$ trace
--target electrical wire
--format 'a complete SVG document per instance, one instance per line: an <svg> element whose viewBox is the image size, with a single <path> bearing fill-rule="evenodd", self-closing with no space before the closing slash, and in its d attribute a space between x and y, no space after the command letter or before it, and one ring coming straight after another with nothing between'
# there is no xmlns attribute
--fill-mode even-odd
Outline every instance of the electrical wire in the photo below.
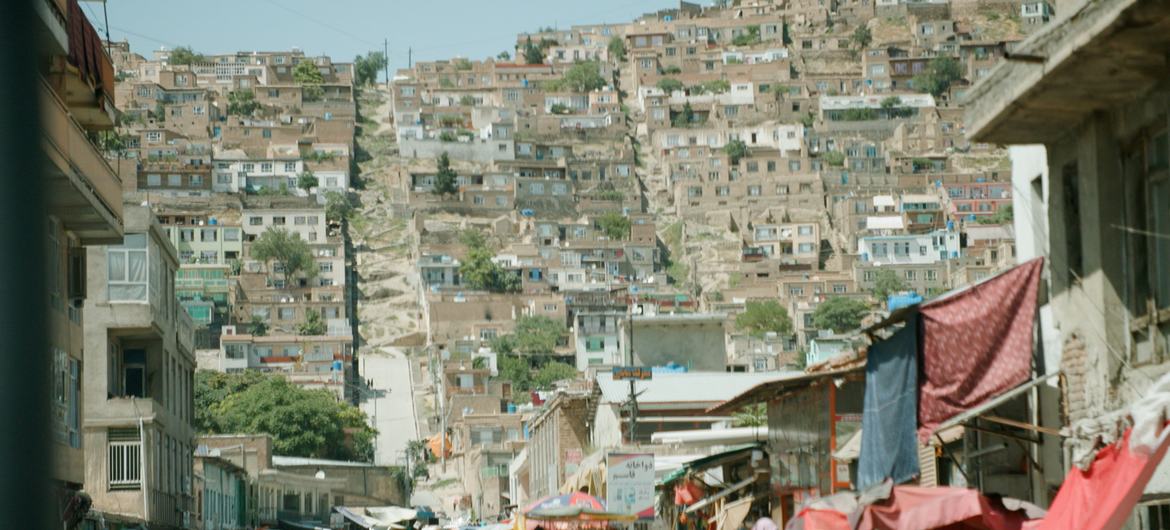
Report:
<svg viewBox="0 0 1170 530"><path fill-rule="evenodd" d="M329 29L337 33L348 37L356 41L375 47L381 47L382 43L376 43L365 39L324 21L319 18L309 16L304 13L281 4L274 0L264 0L265 2L289 13L296 15L325 28Z"/></svg>

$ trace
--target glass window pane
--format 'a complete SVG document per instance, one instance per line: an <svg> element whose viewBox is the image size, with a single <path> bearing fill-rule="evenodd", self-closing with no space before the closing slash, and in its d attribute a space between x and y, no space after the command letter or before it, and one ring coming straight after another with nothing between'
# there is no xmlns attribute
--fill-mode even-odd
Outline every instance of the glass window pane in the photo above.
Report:
<svg viewBox="0 0 1170 530"><path fill-rule="evenodd" d="M126 267L126 256L124 252L116 250L108 250L107 254L108 270L108 281L125 281Z"/></svg>
<svg viewBox="0 0 1170 530"><path fill-rule="evenodd" d="M147 260L145 251L128 251L129 263L129 272L128 281L145 283L147 280Z"/></svg>
<svg viewBox="0 0 1170 530"><path fill-rule="evenodd" d="M1156 301L1159 308L1170 307L1170 272L1170 241L1170 179L1151 184L1151 203L1153 216L1151 230L1156 235L1152 237L1154 249L1152 271L1161 271L1156 274Z"/></svg>

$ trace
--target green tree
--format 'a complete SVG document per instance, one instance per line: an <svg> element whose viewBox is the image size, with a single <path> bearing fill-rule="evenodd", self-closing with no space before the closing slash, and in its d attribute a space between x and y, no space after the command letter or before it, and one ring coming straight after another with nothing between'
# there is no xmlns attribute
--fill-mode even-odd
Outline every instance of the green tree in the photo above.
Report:
<svg viewBox="0 0 1170 530"><path fill-rule="evenodd" d="M324 78L317 66L310 60L305 59L297 63L293 70L292 75L295 82L304 85L318 85L324 82Z"/></svg>
<svg viewBox="0 0 1170 530"><path fill-rule="evenodd" d="M474 228L466 228L460 232L459 239L461 243L470 249L473 248L486 248L487 244L486 239L482 232Z"/></svg>
<svg viewBox="0 0 1170 530"><path fill-rule="evenodd" d="M310 171L306 171L299 174L297 180L297 187L307 192L311 190L311 188L317 187L319 184L318 178Z"/></svg>
<svg viewBox="0 0 1170 530"><path fill-rule="evenodd" d="M227 113L231 115L246 116L252 116L260 107L260 103L255 100L254 93L250 90L236 90L228 93L228 106Z"/></svg>
<svg viewBox="0 0 1170 530"><path fill-rule="evenodd" d="M353 209L353 205L348 197L345 193L334 191L328 191L325 196L326 198L326 204L325 208L326 214L326 219L331 222L341 222L349 217Z"/></svg>
<svg viewBox="0 0 1170 530"><path fill-rule="evenodd" d="M321 317L321 313L313 309L307 309L305 315L305 321L298 326L298 334L303 335L318 336L325 335L327 331L327 325Z"/></svg>
<svg viewBox="0 0 1170 530"><path fill-rule="evenodd" d="M386 65L386 57L382 51L371 51L365 56L358 55L354 58L354 81L356 85L361 86L374 84L377 80L378 73L385 69Z"/></svg>
<svg viewBox="0 0 1170 530"><path fill-rule="evenodd" d="M463 283L473 289L495 292L516 292L520 290L522 285L521 279L515 274L492 261L494 255L492 251L484 247L471 248L460 266L460 276Z"/></svg>
<svg viewBox="0 0 1170 530"><path fill-rule="evenodd" d="M310 278L316 275L317 267L311 250L307 242L302 239L299 234L282 228L270 227L251 244L251 255L256 258L268 262L273 262L281 266L286 285L292 277L300 273Z"/></svg>
<svg viewBox="0 0 1170 530"><path fill-rule="evenodd" d="M433 193L443 196L457 194L459 190L456 173L450 166L450 160L447 152L443 152L439 157L437 161L437 171L433 188Z"/></svg>
<svg viewBox="0 0 1170 530"><path fill-rule="evenodd" d="M680 81L674 78L665 77L660 79L656 84L657 87L662 90L668 95L676 91L680 91L684 89L684 84Z"/></svg>
<svg viewBox="0 0 1170 530"><path fill-rule="evenodd" d="M256 383L240 392L229 395L214 407L217 425L223 433L266 433L272 435L274 452L280 455L351 460L364 458L372 455L360 455L345 442L347 429L355 434L354 438L371 438L375 431L366 424L365 414L346 403L339 403L333 393L325 390L306 390L290 383L282 377L270 377Z"/></svg>
<svg viewBox="0 0 1170 530"><path fill-rule="evenodd" d="M614 36L610 40L607 46L607 49L610 59L616 62L624 62L626 57L627 52L624 39L618 36Z"/></svg>
<svg viewBox="0 0 1170 530"><path fill-rule="evenodd" d="M673 117L672 122L672 126L678 128L683 128L690 127L694 120L694 112L689 102L686 102L680 112Z"/></svg>
<svg viewBox="0 0 1170 530"><path fill-rule="evenodd" d="M492 349L500 353L511 354L541 355L552 353L562 338L566 336L567 331L563 323L546 316L523 316L517 319L513 333L499 337L492 342Z"/></svg>
<svg viewBox="0 0 1170 530"><path fill-rule="evenodd" d="M837 151L827 151L821 155L821 157L825 163L831 166L840 167L844 166L845 157L844 153Z"/></svg>
<svg viewBox="0 0 1170 530"><path fill-rule="evenodd" d="M596 221L598 226L611 240L621 240L625 239L629 236L631 227L631 222L629 218L617 212L608 212L600 216Z"/></svg>
<svg viewBox="0 0 1170 530"><path fill-rule="evenodd" d="M596 61L585 61L576 63L567 71L561 80L560 85L566 90L578 92L587 92L599 89L605 86L606 82L600 73L600 64Z"/></svg>
<svg viewBox="0 0 1170 530"><path fill-rule="evenodd" d="M761 42L760 31L760 27L757 25L750 25L746 27L746 32L739 35L734 38L732 44L738 46L749 46Z"/></svg>
<svg viewBox="0 0 1170 530"><path fill-rule="evenodd" d="M542 390L551 388L554 382L571 379L574 379L580 374L574 366L561 362L553 361L547 363L538 370L533 380L535 389Z"/></svg>
<svg viewBox="0 0 1170 530"><path fill-rule="evenodd" d="M681 74L682 70L680 66L674 65L669 65L662 69L662 73L666 75L672 75Z"/></svg>
<svg viewBox="0 0 1170 530"><path fill-rule="evenodd" d="M152 114L157 122L161 123L165 123L166 119L166 110L165 106L162 101L157 101L153 110Z"/></svg>
<svg viewBox="0 0 1170 530"><path fill-rule="evenodd" d="M767 412L766 405L762 403L749 405L736 412L733 417L733 427L760 427L767 426Z"/></svg>
<svg viewBox="0 0 1170 530"><path fill-rule="evenodd" d="M785 336L792 333L793 326L787 310L776 301L770 300L766 301L753 301L747 302L745 310L736 317L735 326L737 330L748 332L753 337L762 338L769 332L774 332L779 336Z"/></svg>
<svg viewBox="0 0 1170 530"><path fill-rule="evenodd" d="M207 61L206 57L202 54L194 51L190 46L180 46L172 50L168 57L167 64L174 65L189 65L197 63L202 63Z"/></svg>
<svg viewBox="0 0 1170 530"><path fill-rule="evenodd" d="M868 306L862 301L845 297L833 297L818 305L813 314L813 322L817 329L824 330L830 330L834 332L844 332L856 329L860 326L863 319L869 312Z"/></svg>
<svg viewBox="0 0 1170 530"><path fill-rule="evenodd" d="M561 103L554 103L549 109L552 114L569 114L569 108L565 105Z"/></svg>
<svg viewBox="0 0 1170 530"><path fill-rule="evenodd" d="M507 61L511 59L511 54L507 51L505 50L496 55L496 59L499 60L503 61Z"/></svg>
<svg viewBox="0 0 1170 530"><path fill-rule="evenodd" d="M523 53L526 64L542 64L544 61L544 55L541 49L532 42L531 37L528 37L524 47Z"/></svg>
<svg viewBox="0 0 1170 530"><path fill-rule="evenodd" d="M460 97L460 105L465 106L475 106L475 98L470 95L464 95Z"/></svg>
<svg viewBox="0 0 1170 530"><path fill-rule="evenodd" d="M467 71L472 69L473 65L469 59L460 57L452 60L453 66L459 71Z"/></svg>
<svg viewBox="0 0 1170 530"><path fill-rule="evenodd" d="M890 295L906 290L907 286L903 280L899 277L893 269L878 269L875 279L874 286L872 290L873 295L883 302L888 299Z"/></svg>
<svg viewBox="0 0 1170 530"><path fill-rule="evenodd" d="M1008 203L1000 206L991 216L985 216L978 218L977 222L980 224L992 224L996 225L1003 224L1010 224L1014 218L1012 204Z"/></svg>
<svg viewBox="0 0 1170 530"><path fill-rule="evenodd" d="M867 49L872 42L872 34L868 26L863 24L856 28L853 33L851 39L858 49Z"/></svg>
<svg viewBox="0 0 1170 530"><path fill-rule="evenodd" d="M195 412L194 425L198 433L214 433L223 431L216 414L218 405L229 396L244 391L251 386L274 376L269 375L259 371L249 370L237 373L226 373L208 370L196 370L195 375L194 390L194 408Z"/></svg>
<svg viewBox="0 0 1170 530"><path fill-rule="evenodd" d="M264 318L259 315L252 315L252 316L248 324L248 331L250 335L257 336L263 336L267 335L268 325Z"/></svg>
<svg viewBox="0 0 1170 530"><path fill-rule="evenodd" d="M320 101L324 95L324 90L319 84L307 84L302 87L302 100L307 102Z"/></svg>
<svg viewBox="0 0 1170 530"><path fill-rule="evenodd" d="M899 96L893 95L882 99L880 103L881 108L888 111L896 109L902 105L902 102Z"/></svg>
<svg viewBox="0 0 1170 530"><path fill-rule="evenodd" d="M530 399L530 391L532 387L532 380L531 367L528 360L517 355L500 353L498 360L498 379L512 382L512 391L511 400L518 404L528 403Z"/></svg>
<svg viewBox="0 0 1170 530"><path fill-rule="evenodd" d="M924 91L938 97L945 93L955 81L960 80L962 75L959 64L955 59L948 56L940 56L931 60L924 71L912 78L912 85L915 89Z"/></svg>
<svg viewBox="0 0 1170 530"><path fill-rule="evenodd" d="M746 143L739 139L732 139L724 147L724 152L729 156L729 161L732 166L737 165L739 160L747 156L748 152Z"/></svg>

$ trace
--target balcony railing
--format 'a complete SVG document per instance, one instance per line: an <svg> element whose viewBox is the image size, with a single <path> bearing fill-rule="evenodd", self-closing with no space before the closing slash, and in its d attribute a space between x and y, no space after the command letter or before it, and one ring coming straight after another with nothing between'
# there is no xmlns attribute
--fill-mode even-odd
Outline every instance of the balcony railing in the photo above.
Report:
<svg viewBox="0 0 1170 530"><path fill-rule="evenodd" d="M114 239L120 238L122 210L122 182L116 173L91 142L84 131L73 118L68 108L47 83L42 83L42 127L47 157L55 167L51 174L64 176L74 193L60 195L61 200L70 199L65 195L82 195L88 208L81 209L74 207L63 213L63 221L67 228L72 229L71 222L85 216L98 217L110 225L101 229L82 231L83 243L90 244L86 239L89 231L97 232L93 236ZM78 202L70 200L70 204Z"/></svg>

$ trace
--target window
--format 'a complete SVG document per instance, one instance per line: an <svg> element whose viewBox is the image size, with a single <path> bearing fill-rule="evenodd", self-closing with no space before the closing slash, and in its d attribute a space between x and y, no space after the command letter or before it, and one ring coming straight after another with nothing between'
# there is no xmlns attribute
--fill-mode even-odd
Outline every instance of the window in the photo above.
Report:
<svg viewBox="0 0 1170 530"><path fill-rule="evenodd" d="M274 216L272 219L272 224L274 225L281 226L286 224L286 218L283 216Z"/></svg>
<svg viewBox="0 0 1170 530"><path fill-rule="evenodd" d="M798 228L798 234L802 236L807 236L812 235L813 231L813 225L799 225Z"/></svg>
<svg viewBox="0 0 1170 530"><path fill-rule="evenodd" d="M189 175L189 185L195 187L203 187L203 175Z"/></svg>
<svg viewBox="0 0 1170 530"><path fill-rule="evenodd" d="M905 270L904 273L905 279L909 281L913 281L916 280L916 271L914 270Z"/></svg>
<svg viewBox="0 0 1170 530"><path fill-rule="evenodd" d="M810 243L800 243L798 246L798 252L802 254L809 254L814 252L815 250L814 244Z"/></svg>
<svg viewBox="0 0 1170 530"><path fill-rule="evenodd" d="M1081 226L1079 212L1081 206L1079 196L1079 178L1077 164L1073 162L1065 165L1061 171L1061 179L1063 194L1063 212L1065 232L1065 239L1066 261L1068 269L1066 273L1066 284L1071 285L1078 281L1083 275L1083 248L1081 242Z"/></svg>
<svg viewBox="0 0 1170 530"><path fill-rule="evenodd" d="M139 489L141 484L142 443L140 431L136 428L121 428L108 430L108 480L109 488L116 490Z"/></svg>
<svg viewBox="0 0 1170 530"><path fill-rule="evenodd" d="M289 307L282 307L278 309L278 320L292 320L295 316L295 308Z"/></svg>
<svg viewBox="0 0 1170 530"><path fill-rule="evenodd" d="M200 230L200 240L204 242L213 242L217 241L218 235L218 230L214 228L204 228Z"/></svg>
<svg viewBox="0 0 1170 530"><path fill-rule="evenodd" d="M846 291L846 285L844 284L834 284L832 287L833 292L837 294L845 293Z"/></svg>
<svg viewBox="0 0 1170 530"><path fill-rule="evenodd" d="M1125 197L1126 224L1136 229L1125 238L1128 262L1127 286L1126 293L1130 309L1137 318L1130 326L1137 343L1134 360L1140 362L1158 362L1166 356L1165 339L1158 341L1157 334L1170 335L1165 319L1153 319L1150 311L1163 312L1170 307L1170 271L1170 241L1164 234L1170 234L1170 142L1166 129L1147 134L1146 138L1124 153L1123 167L1126 190ZM1074 225L1067 236L1071 248L1074 233L1079 244L1079 232ZM1066 208L1069 203L1069 182L1065 181ZM1073 250L1069 249L1069 267L1073 267ZM1159 121L1165 123L1165 116L1161 116Z"/></svg>
<svg viewBox="0 0 1170 530"><path fill-rule="evenodd" d="M879 258L886 257L888 253L888 247L886 243L873 243L871 247L873 252L873 256Z"/></svg>
<svg viewBox="0 0 1170 530"><path fill-rule="evenodd" d="M292 172L296 172L296 163L294 162L287 162L285 163L284 164L284 171L287 172L291 173Z"/></svg>
<svg viewBox="0 0 1170 530"><path fill-rule="evenodd" d="M323 261L318 263L318 267L320 272L325 273L329 273L333 272L333 262L329 261Z"/></svg>
<svg viewBox="0 0 1170 530"><path fill-rule="evenodd" d="M128 234L123 245L107 248L108 288L108 296L111 301L146 301L148 289L148 267L146 234Z"/></svg>
<svg viewBox="0 0 1170 530"><path fill-rule="evenodd" d="M152 187L158 187L162 185L161 175L157 174L147 174L147 186Z"/></svg>
<svg viewBox="0 0 1170 530"><path fill-rule="evenodd" d="M937 279L937 271L935 270L928 270L926 271L925 272L925 276L926 280L931 281L936 281Z"/></svg>
<svg viewBox="0 0 1170 530"><path fill-rule="evenodd" d="M588 337L586 340L586 351L591 352L603 351L605 347L605 337Z"/></svg>
<svg viewBox="0 0 1170 530"><path fill-rule="evenodd" d="M789 161L789 172L797 172L801 170L801 162L798 160Z"/></svg>
<svg viewBox="0 0 1170 530"><path fill-rule="evenodd" d="M273 163L269 162L262 162L259 170L263 173L271 173L273 170ZM264 131L268 131L267 129ZM270 131L269 134L270 136Z"/></svg>
<svg viewBox="0 0 1170 530"><path fill-rule="evenodd" d="M717 186L716 189L716 195L721 197L730 196L730 190L728 186Z"/></svg>
<svg viewBox="0 0 1170 530"><path fill-rule="evenodd" d="M159 131L150 131L146 133L146 138L148 142L157 142L161 141L162 137L162 133Z"/></svg>
<svg viewBox="0 0 1170 530"><path fill-rule="evenodd" d="M910 242L894 242L894 252L896 256L903 256L901 257L909 256L909 252Z"/></svg>
<svg viewBox="0 0 1170 530"><path fill-rule="evenodd" d="M255 167L254 163L243 163L241 167L242 171L247 172L252 172L254 171Z"/></svg>
<svg viewBox="0 0 1170 530"><path fill-rule="evenodd" d="M747 191L749 196L761 196L761 186L757 185L753 185L748 187Z"/></svg>

